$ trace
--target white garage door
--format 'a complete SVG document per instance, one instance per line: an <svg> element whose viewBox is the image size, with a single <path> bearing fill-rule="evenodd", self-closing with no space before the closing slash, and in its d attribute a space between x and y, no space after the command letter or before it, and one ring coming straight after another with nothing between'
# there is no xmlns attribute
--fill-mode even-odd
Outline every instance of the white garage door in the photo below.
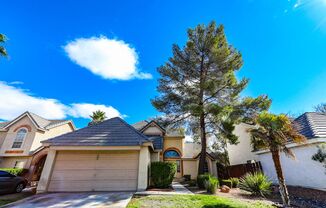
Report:
<svg viewBox="0 0 326 208"><path fill-rule="evenodd" d="M56 192L77 191L133 191L137 189L139 151L108 151L96 152L92 151L86 152L60 151L57 154L56 159L49 186L48 191Z"/></svg>

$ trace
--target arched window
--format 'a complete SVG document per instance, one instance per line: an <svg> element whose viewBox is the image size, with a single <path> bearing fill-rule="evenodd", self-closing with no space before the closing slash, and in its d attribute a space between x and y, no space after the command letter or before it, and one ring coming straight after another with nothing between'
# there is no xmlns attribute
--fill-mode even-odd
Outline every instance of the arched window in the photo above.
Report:
<svg viewBox="0 0 326 208"><path fill-rule="evenodd" d="M180 154L175 150L169 150L164 153L164 158L180 158Z"/></svg>
<svg viewBox="0 0 326 208"><path fill-rule="evenodd" d="M16 137L13 143L12 148L21 148L22 145L27 133L27 130L25 128L21 128L23 129L18 130Z"/></svg>

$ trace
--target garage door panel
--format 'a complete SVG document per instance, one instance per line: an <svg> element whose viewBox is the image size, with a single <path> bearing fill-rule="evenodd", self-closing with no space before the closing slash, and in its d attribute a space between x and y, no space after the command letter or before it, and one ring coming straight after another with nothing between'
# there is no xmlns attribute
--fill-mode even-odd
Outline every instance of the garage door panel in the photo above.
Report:
<svg viewBox="0 0 326 208"><path fill-rule="evenodd" d="M51 193L51 191L56 192L69 192L88 191L93 191L93 182L89 180L90 181L69 181L69 183L68 183L65 181L51 181L49 185L49 189L48 189Z"/></svg>
<svg viewBox="0 0 326 208"><path fill-rule="evenodd" d="M79 161L88 160L95 160L97 158L97 154L91 153L77 153L63 152L59 154L58 153L56 160L59 161L65 161L69 160L71 161L75 160Z"/></svg>
<svg viewBox="0 0 326 208"><path fill-rule="evenodd" d="M95 169L106 169L119 170L132 169L136 169L138 166L138 161L134 160L130 161L120 160L114 160L116 161L104 162L100 161L96 161Z"/></svg>
<svg viewBox="0 0 326 208"><path fill-rule="evenodd" d="M85 170L94 169L95 167L95 160L88 160L74 161L68 160L66 161L57 161L55 165L55 169L62 170L74 170L78 169Z"/></svg>
<svg viewBox="0 0 326 208"><path fill-rule="evenodd" d="M95 180L124 180L137 179L137 177L138 171L134 170L100 170L96 170L96 173Z"/></svg>
<svg viewBox="0 0 326 208"><path fill-rule="evenodd" d="M77 170L79 171L73 170L54 170L52 174L52 180L92 180L96 174L96 171L94 170Z"/></svg>
<svg viewBox="0 0 326 208"><path fill-rule="evenodd" d="M131 153L127 154L128 153L120 154L122 153L112 154L99 154L98 159L99 160L105 160L110 159L117 160L115 159L131 160L138 160L138 155L135 151L135 153Z"/></svg>
<svg viewBox="0 0 326 208"><path fill-rule="evenodd" d="M133 191L137 189L138 167L138 163L139 151L121 151L117 152L109 151L89 151L87 152L59 151L57 155L48 190L53 192L80 191Z"/></svg>
<svg viewBox="0 0 326 208"><path fill-rule="evenodd" d="M122 191L135 190L135 188L137 185L136 181L134 180L115 181L110 180L105 180L101 181L95 181L94 183L95 191Z"/></svg>

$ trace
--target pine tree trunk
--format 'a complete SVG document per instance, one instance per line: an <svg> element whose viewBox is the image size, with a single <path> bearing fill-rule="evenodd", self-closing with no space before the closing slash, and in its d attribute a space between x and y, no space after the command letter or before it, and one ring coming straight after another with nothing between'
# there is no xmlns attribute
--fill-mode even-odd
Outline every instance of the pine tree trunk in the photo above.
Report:
<svg viewBox="0 0 326 208"><path fill-rule="evenodd" d="M204 113L202 113L200 117L200 128L201 146L201 150L199 164L198 171L198 175L203 174L205 173L205 169L206 155L206 145L207 147L206 140L206 135L205 120Z"/></svg>
<svg viewBox="0 0 326 208"><path fill-rule="evenodd" d="M284 207L285 206L290 206L290 201L288 191L286 186L285 181L282 170L280 159L279 149L277 148L271 148L271 151L274 164L278 179L279 183L279 189L282 199Z"/></svg>
<svg viewBox="0 0 326 208"><path fill-rule="evenodd" d="M204 56L203 54L201 58L200 71L200 90L199 97L200 101L199 106L200 106L202 111L200 114L200 130L201 146L201 150L199 163L198 170L198 175L206 173L205 172L206 152L206 148L207 144L206 143L206 129L204 105L204 94L203 83L205 83L205 77L204 60Z"/></svg>

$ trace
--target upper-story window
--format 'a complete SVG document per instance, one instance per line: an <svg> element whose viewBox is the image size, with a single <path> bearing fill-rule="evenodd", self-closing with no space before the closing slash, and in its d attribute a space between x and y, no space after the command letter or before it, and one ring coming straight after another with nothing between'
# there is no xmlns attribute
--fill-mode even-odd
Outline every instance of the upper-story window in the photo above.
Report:
<svg viewBox="0 0 326 208"><path fill-rule="evenodd" d="M12 148L21 148L22 145L25 138L27 134L27 130L24 128L20 129L19 129L17 133L16 137L13 143Z"/></svg>
<svg viewBox="0 0 326 208"><path fill-rule="evenodd" d="M180 156L180 155L177 151L173 150L169 150L164 153L164 158L179 158Z"/></svg>

